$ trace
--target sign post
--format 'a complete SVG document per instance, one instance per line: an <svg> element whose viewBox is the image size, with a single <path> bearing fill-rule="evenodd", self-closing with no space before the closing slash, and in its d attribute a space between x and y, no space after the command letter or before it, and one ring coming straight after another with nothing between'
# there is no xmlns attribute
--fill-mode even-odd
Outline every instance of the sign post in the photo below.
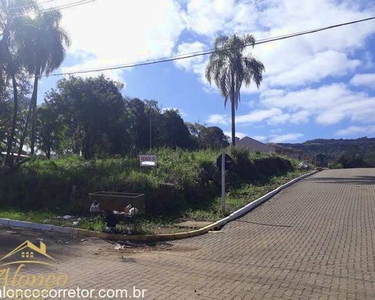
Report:
<svg viewBox="0 0 375 300"><path fill-rule="evenodd" d="M140 163L140 167L156 167L157 165L157 160L156 155L139 155Z"/></svg>
<svg viewBox="0 0 375 300"><path fill-rule="evenodd" d="M230 168L232 163L232 161L231 157L227 154L223 153L217 158L216 163L217 167L221 170L221 181L222 191L221 196L222 212L225 213L225 207L226 205L225 200L226 196L225 181L225 174L226 170Z"/></svg>

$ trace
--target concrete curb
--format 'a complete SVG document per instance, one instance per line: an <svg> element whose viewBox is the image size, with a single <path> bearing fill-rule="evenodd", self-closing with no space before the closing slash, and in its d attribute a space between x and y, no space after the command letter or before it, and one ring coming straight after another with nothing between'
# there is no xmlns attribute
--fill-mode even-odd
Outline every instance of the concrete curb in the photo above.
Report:
<svg viewBox="0 0 375 300"><path fill-rule="evenodd" d="M271 198L282 190L301 180L314 174L320 171L316 170L315 171L308 173L296 178L281 186L234 212L228 216L203 228L186 232L171 234L147 235L130 235L112 234L76 228L63 227L46 224L31 223L31 222L4 219L0 218L0 225L23 228L67 234L84 237L94 237L111 240L122 240L135 241L152 242L172 240L188 238L204 234L213 230L220 229L228 223L246 214Z"/></svg>

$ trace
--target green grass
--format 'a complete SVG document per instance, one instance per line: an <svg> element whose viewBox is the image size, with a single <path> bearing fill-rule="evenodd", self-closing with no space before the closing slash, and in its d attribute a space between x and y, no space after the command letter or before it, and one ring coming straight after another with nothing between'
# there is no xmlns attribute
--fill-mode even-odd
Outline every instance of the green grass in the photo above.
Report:
<svg viewBox="0 0 375 300"><path fill-rule="evenodd" d="M76 219L65 220L61 217L67 214L80 217L78 227L86 229L101 231L105 230L105 223L103 219L83 217L87 213L91 203L89 193L97 191L109 191L141 193L145 195L147 215L140 217L136 231L142 233L153 233L176 232L180 230L175 228L174 224L183 220L215 221L224 216L221 211L220 186L220 171L215 164L220 151L210 150L189 151L178 149L159 149L154 151L158 158L158 168L140 170L138 157L107 158L86 161L76 156L64 157L56 160L36 159L28 162L15 172L2 177L0 181L0 217L63 226L72 226ZM263 195L280 185L300 175L302 171L294 171L298 162L272 154L264 154L239 148L232 148L228 150L233 160L232 168L227 171L227 214L232 212ZM123 231L134 231L131 224L120 224Z"/></svg>
<svg viewBox="0 0 375 300"><path fill-rule="evenodd" d="M227 215L253 201L283 184L307 172L303 171L295 170L284 175L271 177L267 183L249 184L243 184L238 187L229 189L226 195L226 215ZM144 217L139 217L135 231L132 223L122 222L118 225L119 231L127 233L147 234L170 233L175 233L185 230L174 227L174 224L180 222L182 218L173 218L166 216L156 218L152 217L148 219ZM59 212L43 211L24 211L20 209L2 207L0 210L0 218L5 218L13 220L17 220L48 224L69 227L73 227L73 222L77 220L78 216L71 220L64 220ZM216 197L212 202L210 206L203 209L187 209L184 213L182 219L187 219L203 221L216 221L225 216L221 211L221 197ZM79 224L75 227L97 231L104 231L106 227L105 221L100 217L93 218L80 216Z"/></svg>
<svg viewBox="0 0 375 300"><path fill-rule="evenodd" d="M30 211L26 212L21 210L19 210L12 208L8 208L4 207L0 209L0 218L4 218L14 220L18 220L31 222L40 223L48 223L48 220L50 220L57 217L59 215L56 213L45 211Z"/></svg>
<svg viewBox="0 0 375 300"><path fill-rule="evenodd" d="M286 183L297 177L298 177L310 171L296 170L281 176L275 176L270 178L269 182L256 184L243 184L237 188L229 190L226 194L226 214L223 214L221 210L221 197L217 197L209 209L201 210L200 209L187 211L186 218L203 221L215 221L233 212L264 195L280 186L281 185Z"/></svg>

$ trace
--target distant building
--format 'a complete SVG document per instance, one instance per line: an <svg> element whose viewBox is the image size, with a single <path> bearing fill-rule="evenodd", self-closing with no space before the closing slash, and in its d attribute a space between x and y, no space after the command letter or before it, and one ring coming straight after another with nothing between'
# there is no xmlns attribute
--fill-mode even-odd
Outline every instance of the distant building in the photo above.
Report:
<svg viewBox="0 0 375 300"><path fill-rule="evenodd" d="M248 149L252 151L258 151L264 153L274 153L276 152L276 148L274 146L268 145L251 138L246 136L246 137L243 138L237 141L236 144L237 146L242 147Z"/></svg>

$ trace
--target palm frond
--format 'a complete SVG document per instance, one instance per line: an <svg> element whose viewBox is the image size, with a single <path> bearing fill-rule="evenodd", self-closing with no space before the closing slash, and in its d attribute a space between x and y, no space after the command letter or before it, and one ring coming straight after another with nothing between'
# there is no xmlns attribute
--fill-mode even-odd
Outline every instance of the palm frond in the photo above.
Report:
<svg viewBox="0 0 375 300"><path fill-rule="evenodd" d="M240 92L243 81L248 86L253 80L258 87L258 89L263 78L264 66L261 62L255 59L250 54L248 57L244 57L243 53L247 46L255 46L255 38L251 35L240 36L234 35L230 37L221 36L216 39L214 44L215 50L210 56L208 64L205 71L205 76L211 86L213 80L214 81L224 99L224 103L225 107L229 99L233 102L236 110L241 99Z"/></svg>
<svg viewBox="0 0 375 300"><path fill-rule="evenodd" d="M250 85L251 81L254 81L258 89L263 79L263 73L265 70L263 63L252 57L246 57L243 62L247 70L244 79L246 86Z"/></svg>
<svg viewBox="0 0 375 300"><path fill-rule="evenodd" d="M255 45L255 38L252 36L254 35L248 34L244 36L243 40L244 44L249 45L251 45L253 48Z"/></svg>

